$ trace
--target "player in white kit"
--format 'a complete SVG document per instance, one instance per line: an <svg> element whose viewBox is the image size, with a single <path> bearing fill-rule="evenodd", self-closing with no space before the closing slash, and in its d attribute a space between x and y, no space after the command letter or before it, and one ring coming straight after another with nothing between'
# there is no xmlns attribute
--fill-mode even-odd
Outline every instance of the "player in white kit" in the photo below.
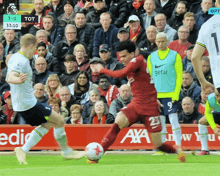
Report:
<svg viewBox="0 0 220 176"><path fill-rule="evenodd" d="M199 79L202 89L203 92L207 95L214 91L214 87L216 88L220 94L220 15L215 15L212 17L202 25L201 29L200 29L198 38L192 54L192 63L196 74L198 79ZM201 57L205 50L206 49L207 49L209 53L210 62L212 75L213 77L214 86L211 83L207 82L203 74L202 69L202 62ZM216 0L215 6L220 8L220 0Z"/></svg>
<svg viewBox="0 0 220 176"><path fill-rule="evenodd" d="M39 103L33 93L32 81L32 70L30 66L30 60L32 58L36 48L36 37L31 34L27 34L21 37L20 44L21 49L16 54L12 55L8 63L8 68L6 81L10 84L11 94L13 109L15 111L21 112L22 116L28 124L33 126L37 126L31 133L31 135L23 146L15 148L15 153L20 164L27 164L26 159L26 153L41 140L44 135L48 132L51 127L54 127L54 136L61 148L63 152L63 157L67 159L76 159L81 158L81 154L76 151L72 151L72 149L68 147L67 142L66 134L64 128L64 120L62 116L52 110L51 106Z"/></svg>

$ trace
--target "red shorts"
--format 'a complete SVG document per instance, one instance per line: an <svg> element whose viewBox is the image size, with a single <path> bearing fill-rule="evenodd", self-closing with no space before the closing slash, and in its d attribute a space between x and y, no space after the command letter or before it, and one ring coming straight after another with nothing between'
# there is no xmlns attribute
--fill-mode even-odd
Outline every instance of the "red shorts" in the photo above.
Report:
<svg viewBox="0 0 220 176"><path fill-rule="evenodd" d="M152 133L159 132L162 130L162 127L160 122L158 105L157 104L153 106L152 105L148 106L146 105L144 106L138 105L134 102L131 101L131 103L120 110L126 115L129 121L129 126L130 126L140 120L143 122L148 131L148 132Z"/></svg>

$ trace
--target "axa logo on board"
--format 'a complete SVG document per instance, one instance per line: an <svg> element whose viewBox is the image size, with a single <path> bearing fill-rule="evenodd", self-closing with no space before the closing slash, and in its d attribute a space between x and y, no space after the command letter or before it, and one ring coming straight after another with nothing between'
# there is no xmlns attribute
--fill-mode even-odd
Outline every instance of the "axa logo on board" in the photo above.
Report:
<svg viewBox="0 0 220 176"><path fill-rule="evenodd" d="M23 145L30 135L30 133L24 134L24 129L17 129L15 133L5 134L7 133L0 133L0 146L3 145L11 144L12 145Z"/></svg>
<svg viewBox="0 0 220 176"><path fill-rule="evenodd" d="M120 142L120 143L124 143L125 141L125 140L129 139L129 140L131 139L130 143L141 143L141 139L146 139L147 144L148 143L151 143L148 133L146 129L129 129L125 136L124 137ZM192 141L193 134L182 134L182 140L185 141ZM216 138L214 134L208 134L208 140L211 141L216 141ZM173 134L168 134L166 140L169 141L174 141ZM196 140L196 141L200 141L200 136L198 132L194 132L194 133ZM218 136L218 140L220 141L220 136Z"/></svg>

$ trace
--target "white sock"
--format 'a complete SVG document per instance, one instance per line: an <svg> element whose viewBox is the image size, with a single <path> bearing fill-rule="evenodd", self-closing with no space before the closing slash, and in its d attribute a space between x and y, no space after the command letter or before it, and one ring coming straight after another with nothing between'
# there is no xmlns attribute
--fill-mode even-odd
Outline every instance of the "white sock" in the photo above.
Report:
<svg viewBox="0 0 220 176"><path fill-rule="evenodd" d="M46 133L47 135L48 129L45 128L41 126L36 127L33 131L32 131L30 136L26 142L22 147L22 150L26 152L26 153L30 151L29 150L39 142Z"/></svg>
<svg viewBox="0 0 220 176"><path fill-rule="evenodd" d="M207 127L208 126L199 124L198 126L199 130L199 133L201 137L201 142L202 150L208 151L208 134Z"/></svg>
<svg viewBox="0 0 220 176"><path fill-rule="evenodd" d="M163 144L166 140L166 132L167 134L166 127L166 116L162 115L160 115L161 124L162 128L161 135L161 140Z"/></svg>
<svg viewBox="0 0 220 176"><path fill-rule="evenodd" d="M181 130L180 125L178 120L178 116L177 113L173 113L168 115L169 117L170 122L172 126L173 135L176 145L182 146L181 145Z"/></svg>
<svg viewBox="0 0 220 176"><path fill-rule="evenodd" d="M67 141L66 134L64 128L65 127L60 127L62 128L54 128L54 136L60 146L62 151L64 152L64 154L70 153L71 151L71 150L67 145Z"/></svg>

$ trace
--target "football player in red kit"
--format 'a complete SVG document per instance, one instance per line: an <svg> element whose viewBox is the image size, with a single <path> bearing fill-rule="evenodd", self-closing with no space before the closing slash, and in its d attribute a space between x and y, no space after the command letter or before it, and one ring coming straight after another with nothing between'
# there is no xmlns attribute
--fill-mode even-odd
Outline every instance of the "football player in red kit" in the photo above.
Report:
<svg viewBox="0 0 220 176"><path fill-rule="evenodd" d="M130 126L140 120L144 123L145 127L151 135L152 143L156 149L169 153L177 153L177 157L181 162L185 162L185 155L180 149L175 147L167 142L163 143L161 141L161 133L162 128L160 122L158 105L157 100L157 93L153 81L150 76L148 72L147 65L142 55L135 57L135 53L136 47L134 43L130 41L125 41L119 43L116 47L116 51L118 52L122 62L126 67L121 70L116 71L112 71L104 68L102 64L93 64L91 68L94 73L102 73L107 75L111 77L121 78L127 76L127 78L131 87L133 98L129 104L120 110L116 117L115 122L107 133L104 137L101 143L105 152L112 144L113 144L120 130L126 127Z"/></svg>

